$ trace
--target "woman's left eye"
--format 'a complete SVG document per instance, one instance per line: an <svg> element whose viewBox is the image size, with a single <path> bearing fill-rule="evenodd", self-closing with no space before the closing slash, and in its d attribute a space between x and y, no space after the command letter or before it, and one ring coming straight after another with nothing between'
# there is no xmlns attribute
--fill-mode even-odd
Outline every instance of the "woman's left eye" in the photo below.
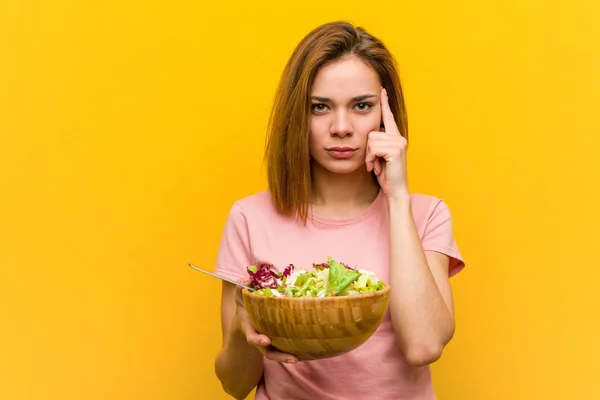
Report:
<svg viewBox="0 0 600 400"><path fill-rule="evenodd" d="M368 103L360 103L355 106L357 107L359 111L365 111L372 107L372 104Z"/></svg>

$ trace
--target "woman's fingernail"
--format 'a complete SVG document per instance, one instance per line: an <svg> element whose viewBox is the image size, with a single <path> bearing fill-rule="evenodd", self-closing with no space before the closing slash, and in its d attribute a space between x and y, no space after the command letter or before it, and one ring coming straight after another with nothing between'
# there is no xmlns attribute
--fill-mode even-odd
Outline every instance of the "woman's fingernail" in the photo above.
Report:
<svg viewBox="0 0 600 400"><path fill-rule="evenodd" d="M292 364L296 364L296 361L292 359L288 359L287 362L288 363Z"/></svg>
<svg viewBox="0 0 600 400"><path fill-rule="evenodd" d="M265 346L267 344L265 340L260 340L260 345Z"/></svg>

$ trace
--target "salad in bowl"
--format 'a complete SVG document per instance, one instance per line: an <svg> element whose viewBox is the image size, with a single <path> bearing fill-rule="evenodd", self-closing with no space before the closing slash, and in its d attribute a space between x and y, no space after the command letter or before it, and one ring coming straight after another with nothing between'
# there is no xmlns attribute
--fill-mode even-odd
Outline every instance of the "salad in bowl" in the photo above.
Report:
<svg viewBox="0 0 600 400"><path fill-rule="evenodd" d="M252 281L250 285L255 290L254 294L270 297L292 297L296 298L317 297L330 297L349 296L369 293L384 289L386 284L372 272L364 270L352 268L343 263L334 260L328 256L328 262L319 264L313 264L313 272L302 268L297 268L292 264L288 265L283 272L275 272L272 264L248 265L247 270Z"/></svg>

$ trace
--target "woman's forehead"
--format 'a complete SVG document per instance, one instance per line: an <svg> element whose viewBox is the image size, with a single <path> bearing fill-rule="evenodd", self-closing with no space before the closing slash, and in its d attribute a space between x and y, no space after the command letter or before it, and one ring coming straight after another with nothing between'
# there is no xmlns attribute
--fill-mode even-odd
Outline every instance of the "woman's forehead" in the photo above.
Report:
<svg viewBox="0 0 600 400"><path fill-rule="evenodd" d="M311 92L311 96L326 97L335 100L334 96L341 99L348 98L370 94L379 94L380 82L377 73L360 59L354 57L349 59L345 59L333 62L326 65L321 68L315 77Z"/></svg>

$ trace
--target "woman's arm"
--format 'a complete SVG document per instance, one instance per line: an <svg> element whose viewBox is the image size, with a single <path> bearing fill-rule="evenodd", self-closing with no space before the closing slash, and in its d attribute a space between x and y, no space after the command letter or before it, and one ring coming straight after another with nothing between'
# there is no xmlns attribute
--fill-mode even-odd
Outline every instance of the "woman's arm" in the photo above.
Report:
<svg viewBox="0 0 600 400"><path fill-rule="evenodd" d="M369 133L367 145L366 166L369 172L374 171L388 202L390 218L390 283L392 290L390 297L390 308L393 326L396 333L398 343L409 363L415 366L427 365L437 360L454 333L453 300L448 276L449 266L449 257L433 251L424 252L413 218L407 180L406 157L407 141L400 133L389 105L387 93L383 87L380 95L381 117L384 127L383 131L373 131Z"/></svg>
<svg viewBox="0 0 600 400"><path fill-rule="evenodd" d="M236 286L223 281L222 295L221 318L223 337L223 345L216 359L215 366L215 372L225 392L237 399L245 399L256 386L262 377L263 371L263 357L260 351L248 342L242 328L242 317L236 306L235 296Z"/></svg>
<svg viewBox="0 0 600 400"><path fill-rule="evenodd" d="M423 251L412 213L409 193L406 191L401 194L388 199L390 215L390 283L392 290L390 297L390 311L398 342L409 363L414 366L428 365L439 359L445 346L454 334L454 317L452 291L448 277L449 257L443 254L431 251Z"/></svg>
<svg viewBox="0 0 600 400"><path fill-rule="evenodd" d="M281 362L295 363L299 360L294 356L276 351L270 345L270 339L264 335L257 333L251 323L243 306L240 290L232 284L223 281L221 315L223 338L223 345L215 360L215 372L225 392L237 399L245 399L258 384L263 374L263 356L273 360Z"/></svg>

